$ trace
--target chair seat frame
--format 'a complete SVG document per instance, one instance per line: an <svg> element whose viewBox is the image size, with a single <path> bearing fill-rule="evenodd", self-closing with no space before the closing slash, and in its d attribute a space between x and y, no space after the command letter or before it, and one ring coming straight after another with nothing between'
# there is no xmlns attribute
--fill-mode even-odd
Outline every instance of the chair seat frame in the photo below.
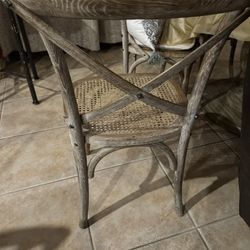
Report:
<svg viewBox="0 0 250 250"><path fill-rule="evenodd" d="M59 78L63 100L68 114L67 123L69 130L78 177L80 192L80 227L85 228L89 226L88 218L89 196L89 192L88 177L93 177L95 168L99 161L105 156L110 153L125 147L142 146L150 146L154 151L156 147L165 152L170 161L170 168L173 172L174 179L173 184L175 192L176 210L179 215L183 215L184 209L182 198L182 187L187 149L191 131L197 113L204 89L221 50L231 32L239 25L250 16L250 9L234 13L221 28L219 33L212 37L201 46L187 56L181 61L177 63L150 81L142 88L138 88L118 75L108 69L61 35L52 27L39 16L21 3L34 3L37 1L25 0L21 1L13 0L9 1L1 0L13 11L40 32L41 36L48 51L55 70ZM118 142L111 146L107 145L96 154L88 166L86 155L86 139L89 133L88 124L90 121L104 116L117 110L137 100L139 100L165 112L169 112L183 117L183 123L180 129L180 137L176 157L170 148L163 142L163 138L156 139L155 137L131 141ZM125 96L112 104L101 109L81 115L79 114L73 86L68 67L64 55L64 51L83 65L124 92ZM164 100L153 95L150 92L192 63L204 54L205 55L198 74L189 100L187 106L180 105ZM221 12L223 7L231 5L226 10L233 10L249 6L249 1L243 1L241 6L237 0L230 4L226 4L230 1L219 1L211 0L211 5L217 6ZM134 18L137 12L133 14L126 12L118 8L116 12L106 14L103 18L121 17L121 19ZM86 3L86 9L82 6L81 16L84 18L100 19L100 12L87 13L87 7L89 3L94 1L78 0L82 3ZM145 14L145 18L151 17L160 18L164 14L160 7L153 9L159 11L158 17L157 12L150 9L143 11L138 18ZM204 13L201 9L192 14L198 14L217 13L215 8L210 7ZM129 4L145 3L150 5L149 1L128 1ZM116 7L119 7L119 1L116 0L117 5L111 7L114 12ZM188 11L179 11L179 17ZM171 12L163 12L171 17ZM162 1L162 4L172 2L170 1ZM73 17L74 13L70 12L69 16ZM199 2L198 0L194 0L190 2Z"/></svg>

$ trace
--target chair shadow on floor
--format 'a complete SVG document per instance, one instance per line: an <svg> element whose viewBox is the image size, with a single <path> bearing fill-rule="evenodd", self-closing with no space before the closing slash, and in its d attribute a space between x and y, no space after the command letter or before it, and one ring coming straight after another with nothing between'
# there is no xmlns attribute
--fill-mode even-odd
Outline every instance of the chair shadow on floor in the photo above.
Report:
<svg viewBox="0 0 250 250"><path fill-rule="evenodd" d="M43 250L52 250L57 249L70 233L69 229L61 227L33 227L29 228L23 228L4 232L0 232L0 249L6 248L11 249L25 250L34 249L40 246Z"/></svg>
<svg viewBox="0 0 250 250"><path fill-rule="evenodd" d="M185 205L185 210L187 211L189 210L199 202L207 196L215 191L238 177L238 169L237 165L239 164L239 161L233 162L230 164L216 164L212 166L210 165L205 168L202 168L202 165L207 159L207 157L202 157L197 161L195 165L193 165L188 169L186 177L187 180L207 177L207 178L211 177L215 177L216 178L211 184L194 195L189 199L187 201ZM199 166L200 165L201 167L195 168L195 166Z"/></svg>
<svg viewBox="0 0 250 250"><path fill-rule="evenodd" d="M10 100L11 97L13 99L18 98L16 99L25 98L30 98L30 95L27 82L26 80L15 78L17 77L9 77L8 79L12 81L13 81L13 86L6 86L3 92L0 93L0 102ZM55 89L40 85L41 81L38 82L38 81L34 83L34 84L36 91L40 90L41 91L46 91L51 94L48 94L44 95L41 97L39 99L40 102L43 102L59 94L60 92L59 90L55 90ZM18 96L19 94L20 96L20 97Z"/></svg>
<svg viewBox="0 0 250 250"><path fill-rule="evenodd" d="M238 174L237 164L238 162L237 158L235 162L222 164L224 162L213 163L212 157L216 157L212 155L208 155L198 159L195 161L191 159L191 164L187 168L186 176L185 180L189 181L190 180L198 178L205 178L214 177L217 179L201 190L193 196L188 199L186 194L185 185L184 181L184 195L185 211L189 210L199 202L210 194L231 181L237 178ZM111 204L104 209L93 215L89 220L89 225L91 225L102 219L117 210L146 194L154 191L164 187L171 185L168 178L164 177L154 180L157 170L158 166L153 166L156 164L152 164L149 172L146 178L142 182L139 186L138 190L134 191L123 198L112 204ZM109 196L117 183L122 176L126 167L124 165L124 168L122 167L117 171L111 179L109 183L104 189L100 197L103 197L101 202L98 201L98 208L106 198L105 197ZM171 175L169 175L169 176L171 180ZM166 199L166 203L168 202Z"/></svg>

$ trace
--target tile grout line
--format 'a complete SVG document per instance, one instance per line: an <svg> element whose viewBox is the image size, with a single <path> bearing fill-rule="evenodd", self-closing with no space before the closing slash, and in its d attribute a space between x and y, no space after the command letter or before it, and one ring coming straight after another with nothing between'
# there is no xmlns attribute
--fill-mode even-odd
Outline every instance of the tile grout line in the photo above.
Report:
<svg viewBox="0 0 250 250"><path fill-rule="evenodd" d="M197 227L196 230L196 231L202 241L207 249L207 250L211 250L208 243L206 239Z"/></svg>
<svg viewBox="0 0 250 250"><path fill-rule="evenodd" d="M210 246L209 248L209 243L206 238L203 234L201 228L203 228L209 225L215 224L219 222L225 221L238 215L234 215L229 217L221 219L220 219L210 223L208 223L205 225L200 226L196 227L196 230L202 240L206 246L208 250L211 250Z"/></svg>
<svg viewBox="0 0 250 250"><path fill-rule="evenodd" d="M44 182L39 184L33 185L26 187L15 190L0 194L0 198L9 195L19 193L23 191L29 190L32 189L39 187L40 187L52 184L65 181L66 180L77 178L77 175L73 175L59 179L54 180L52 181ZM142 161L153 158L152 156L149 156L147 157L133 161L124 163L123 164L115 165L108 167L104 169L97 170L96 173L97 173L112 169L126 165L131 164L129 163L134 163Z"/></svg>
<svg viewBox="0 0 250 250"><path fill-rule="evenodd" d="M37 188L48 185L56 183L61 182L72 179L77 178L77 175L74 175L70 176L63 178L55 180L42 183L34 185L29 186L24 188L15 190L0 194L0 198L2 198L2 197L18 193L32 189Z"/></svg>
<svg viewBox="0 0 250 250"><path fill-rule="evenodd" d="M138 162L143 161L149 159L154 159L154 156L147 155L149 156L146 156L142 158L126 162L109 166L110 167L106 167L102 169L101 169L96 168L98 169L94 172L97 173L107 170L112 169L114 168L123 166L129 164Z"/></svg>
<svg viewBox="0 0 250 250"><path fill-rule="evenodd" d="M219 219L216 220L208 223L206 223L202 225L197 225L196 227L197 229L201 229L207 226L218 223L228 220L229 220L235 217L239 216L239 214L235 214Z"/></svg>
<svg viewBox="0 0 250 250"><path fill-rule="evenodd" d="M20 101L26 101L31 99L31 98L30 94L27 94L27 96L12 98L13 99L8 99L10 98L16 94L16 93L8 95L6 89L7 91L7 85L5 81L5 86L3 94L3 100L2 98L3 103L7 103L6 104L15 102ZM42 86L36 85L36 82L34 82L35 89L36 88L40 88L45 89L54 93L46 94L39 96L39 100L40 98L47 99L48 97L52 97L57 95L61 93L60 90L55 90L47 88ZM25 89L28 90L28 87L27 82L25 78L23 78L24 82L25 82L25 86L21 89L18 91L22 90L21 91ZM9 76L4 79L11 79L14 81L16 80L14 78ZM19 79L23 77L17 77L17 79ZM46 80L44 79L38 79L41 80Z"/></svg>
<svg viewBox="0 0 250 250"><path fill-rule="evenodd" d="M143 247L158 243L159 242L170 239L186 234L191 232L195 232L196 229L194 228L190 228L178 233L170 234L169 236L165 237L162 238L148 243L137 246L129 249L130 250L134 250L139 249Z"/></svg>
<svg viewBox="0 0 250 250"><path fill-rule="evenodd" d="M209 247L207 243L202 236L199 231L197 227L197 225L190 212L190 209L188 212L187 210L187 214L188 216L195 228L195 230L199 236L207 250L210 250Z"/></svg>
<svg viewBox="0 0 250 250"><path fill-rule="evenodd" d="M219 220L213 221L215 222L208 223L204 225L200 226L198 226L190 213L190 211L187 211L187 214L193 225L195 229L207 250L210 250L209 246L206 240L202 234L199 230L199 228L207 226L207 225L215 223L221 221L225 220L232 217L237 216L238 215L233 215L229 217L223 218ZM216 142L198 146L197 147L189 148L188 151L191 150L204 147L210 145L215 144L219 144L223 143L228 147L229 147L232 152L238 157L238 155L232 150L230 146L226 144L224 140L223 141L221 137L218 137L222 140L217 142ZM171 186L173 187L172 181L170 179L167 173L160 167L170 182ZM158 159L158 158L154 152L153 151L154 156L156 159L159 165L161 166L161 162ZM131 250L136 249L138 248L134 248ZM228 140L230 140L229 138Z"/></svg>
<svg viewBox="0 0 250 250"><path fill-rule="evenodd" d="M206 242L201 235L196 226L196 224L191 216L189 211L187 211L187 215L194 227L194 231L196 231L201 239L203 243L207 250L209 250L209 248ZM162 170L167 177L170 182L170 183L173 189L173 185L170 179L165 171ZM156 160L157 160L159 165L161 164L156 156L154 152L153 152L155 156Z"/></svg>
<svg viewBox="0 0 250 250"><path fill-rule="evenodd" d="M174 189L174 186L171 179L168 175L164 170L162 167L162 164L159 160L157 156L154 151L152 151L154 158L154 160L155 158L159 166L159 168L167 178L172 188Z"/></svg>
<svg viewBox="0 0 250 250"><path fill-rule="evenodd" d="M0 141L3 140L10 139L18 137L20 137L28 135L36 134L38 133L50 131L63 128L67 128L66 124L64 125L62 125L50 128L43 129L35 131L25 133L14 135L12 135L4 137L0 137Z"/></svg>
<svg viewBox="0 0 250 250"><path fill-rule="evenodd" d="M188 213L189 217L193 223L197 232L199 235L199 236L203 242L207 249L207 250L211 250L210 249L209 245L205 237L202 233L203 232L199 229L201 229L207 226L218 223L224 221L228 220L237 216L239 215L237 214L236 214L223 218L207 223L199 226L200 225L197 225L195 221L189 211Z"/></svg>
<svg viewBox="0 0 250 250"><path fill-rule="evenodd" d="M222 221L226 220L232 217L233 217L240 215L238 213L236 214L230 215L216 220L200 225L198 225L190 212L189 210L188 213L188 214L195 227L195 228L199 229L197 228L202 228L208 226L208 225L216 223Z"/></svg>
<svg viewBox="0 0 250 250"><path fill-rule="evenodd" d="M90 238L90 241L92 250L96 250L94 243L94 242L91 230L91 226L89 226L88 229L89 234Z"/></svg>
<svg viewBox="0 0 250 250"><path fill-rule="evenodd" d="M13 98L9 100L4 98L3 101L5 104L9 104L17 102L31 101L30 100L31 97L27 96L28 97L19 97ZM45 98L46 101L49 97L50 98L60 95L62 93L59 91L53 91L55 92L47 95L40 95L38 100L42 102ZM31 104L33 105L32 102Z"/></svg>

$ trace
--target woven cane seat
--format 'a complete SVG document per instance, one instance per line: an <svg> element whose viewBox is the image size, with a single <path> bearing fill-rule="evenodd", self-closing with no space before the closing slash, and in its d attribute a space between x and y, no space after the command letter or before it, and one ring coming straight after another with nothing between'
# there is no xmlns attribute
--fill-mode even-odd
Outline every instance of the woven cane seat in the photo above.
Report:
<svg viewBox="0 0 250 250"><path fill-rule="evenodd" d="M171 127L174 127L180 124L180 116L171 113L163 112L138 100L117 111L114 112L90 122L89 127L91 135L114 136L123 137L137 135L148 134L148 135L160 130L165 131ZM124 93L105 80L98 78L94 78L87 80L83 79L79 80L75 83L75 89L76 97L80 114L84 114L104 107L113 103L125 95ZM178 78L167 81L151 92L154 95L174 103L183 104L187 102L186 98L181 88L178 83ZM148 83L156 75L148 74L130 74L123 77L138 87L142 87Z"/></svg>

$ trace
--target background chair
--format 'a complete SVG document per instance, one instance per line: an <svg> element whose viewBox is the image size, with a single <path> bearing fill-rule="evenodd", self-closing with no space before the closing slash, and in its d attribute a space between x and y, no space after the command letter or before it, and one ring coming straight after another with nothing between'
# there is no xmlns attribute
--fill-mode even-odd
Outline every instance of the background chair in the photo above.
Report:
<svg viewBox="0 0 250 250"><path fill-rule="evenodd" d="M141 46L137 43L135 38L128 32L127 24L125 20L121 21L122 33L123 55L123 65L125 74L132 73L136 72L136 68L141 64L146 62L150 60L150 58L153 53L158 53L160 57L159 59L164 61L157 63L161 63L161 67L160 72L163 72L165 69L167 64L171 65L171 66L175 64L178 60L180 60L193 51L197 45L195 42L194 46L190 49L184 50L177 49L179 50L168 49L164 48L158 44L155 47L155 52L150 49L146 47ZM185 94L187 93L189 84L190 76L192 69L193 64L191 64L184 68L184 69L180 74L183 89ZM130 55L132 55L134 59L130 66Z"/></svg>
<svg viewBox="0 0 250 250"><path fill-rule="evenodd" d="M119 19L134 18L160 18L164 16L175 17L189 15L200 15L224 11L234 10L249 6L249 0L239 2L223 1L213 1L204 8L203 1L193 1L192 5L187 3L184 8L182 0L168 1L161 1L158 5L150 1L132 1L117 0L115 4L104 1L89 1L83 0L73 1L70 6L66 0L57 5L52 1L43 2L41 7L41 2L33 0L24 0L20 2L13 0L6 5L14 11L39 31L43 39L61 84L62 95L68 115L66 120L69 130L79 179L81 212L80 226L85 229L88 225L88 204L89 200L88 177L93 177L95 168L100 159L112 152L125 147L146 146L163 150L168 155L170 162L170 170L174 177L172 181L175 193L176 205L176 210L179 215L183 215L182 189L185 161L188 143L191 131L203 92L217 58L231 31L247 18L250 14L249 9L238 16L238 11L227 20L230 24L223 29L215 36L168 70L157 76L145 74L131 74L119 76L98 62L61 35L38 15L73 17L98 19L105 18ZM174 76L182 71L205 53L204 58L189 100L188 101L181 87L181 83ZM90 79L83 79L77 82L75 91L73 86L63 51L67 53L100 76ZM85 144L87 143L97 142L102 147L89 164L87 165ZM178 133L180 136L176 157L165 142ZM40 15L33 14L35 12Z"/></svg>

